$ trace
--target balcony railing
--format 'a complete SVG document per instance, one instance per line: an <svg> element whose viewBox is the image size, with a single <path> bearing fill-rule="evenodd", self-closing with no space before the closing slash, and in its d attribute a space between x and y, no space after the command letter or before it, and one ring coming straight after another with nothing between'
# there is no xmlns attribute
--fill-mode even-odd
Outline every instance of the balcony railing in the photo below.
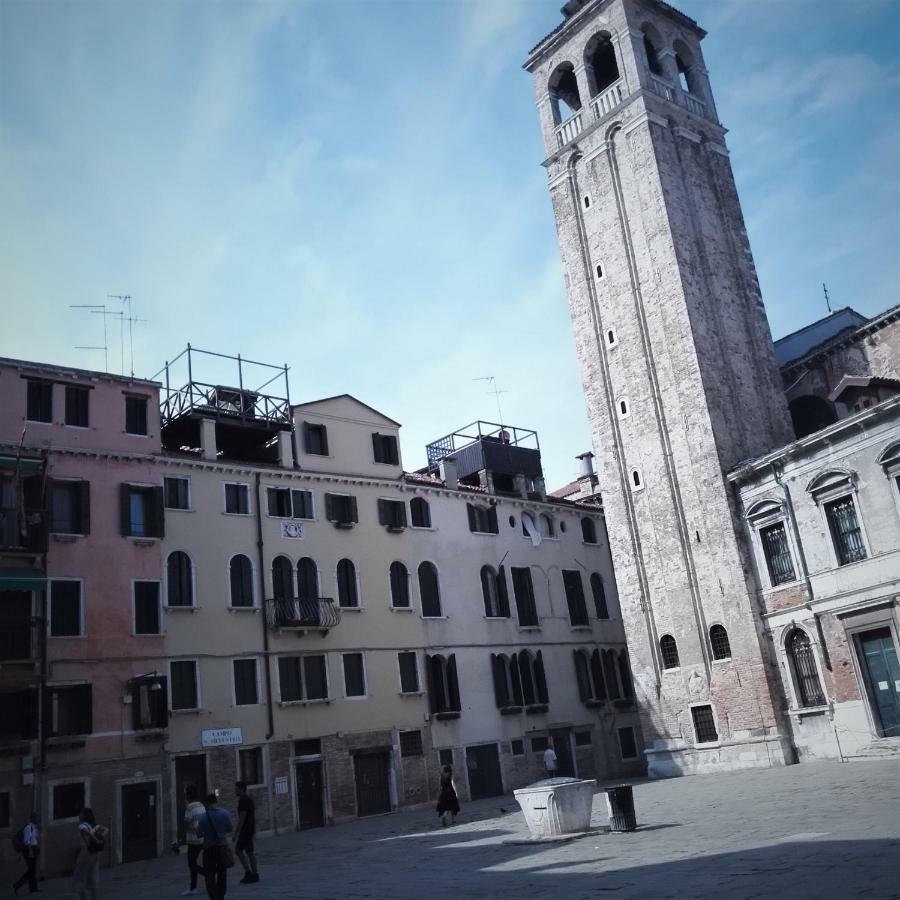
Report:
<svg viewBox="0 0 900 900"><path fill-rule="evenodd" d="M684 102L685 108L690 112L696 115L704 117L706 116L705 105L700 99L689 93L682 93L682 97Z"/></svg>
<svg viewBox="0 0 900 900"><path fill-rule="evenodd" d="M598 120L617 107L623 101L623 85L621 79L605 89L591 101L596 116Z"/></svg>
<svg viewBox="0 0 900 900"><path fill-rule="evenodd" d="M650 75L650 89L659 96L668 101L682 106L694 115L707 117L705 102L694 95L683 90L656 76Z"/></svg>
<svg viewBox="0 0 900 900"><path fill-rule="evenodd" d="M676 102L675 88L666 81L650 74L650 86L654 93L666 100L670 102Z"/></svg>
<svg viewBox="0 0 900 900"><path fill-rule="evenodd" d="M557 127L556 132L558 146L561 147L573 140L582 130L582 114L579 112L573 115L559 126Z"/></svg>
<svg viewBox="0 0 900 900"><path fill-rule="evenodd" d="M19 551L31 553L45 552L47 548L46 514L43 509L36 507L18 508L14 506L8 507L0 507L0 549L7 551Z"/></svg>
<svg viewBox="0 0 900 900"><path fill-rule="evenodd" d="M270 627L279 630L305 631L310 630L325 632L341 623L340 610L331 598L300 599L296 598L272 598L267 601L267 617Z"/></svg>

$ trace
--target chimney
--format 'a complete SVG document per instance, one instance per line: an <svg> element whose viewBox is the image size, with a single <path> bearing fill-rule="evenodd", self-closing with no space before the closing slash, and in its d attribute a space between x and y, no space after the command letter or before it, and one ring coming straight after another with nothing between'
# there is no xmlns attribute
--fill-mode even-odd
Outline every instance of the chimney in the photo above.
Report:
<svg viewBox="0 0 900 900"><path fill-rule="evenodd" d="M200 422L201 430L201 455L204 460L217 460L216 424L214 419L203 417Z"/></svg>
<svg viewBox="0 0 900 900"><path fill-rule="evenodd" d="M457 466L456 459L451 457L444 457L439 463L441 478L447 488L456 490L459 484L457 472Z"/></svg>
<svg viewBox="0 0 900 900"><path fill-rule="evenodd" d="M594 454L590 451L586 452L575 457L580 462L579 470L579 480L592 478L594 474L593 462Z"/></svg>

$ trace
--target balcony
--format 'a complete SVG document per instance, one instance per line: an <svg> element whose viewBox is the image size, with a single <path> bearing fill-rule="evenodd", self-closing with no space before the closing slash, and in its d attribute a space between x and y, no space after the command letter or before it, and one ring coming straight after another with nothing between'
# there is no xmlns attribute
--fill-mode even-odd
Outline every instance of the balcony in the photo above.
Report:
<svg viewBox="0 0 900 900"><path fill-rule="evenodd" d="M341 623L340 610L335 604L332 598L301 599L297 598L271 598L266 601L266 611L269 627L279 631L292 631L300 633L307 631L318 631L324 634Z"/></svg>
<svg viewBox="0 0 900 900"><path fill-rule="evenodd" d="M598 120L620 105L624 97L624 87L621 79L609 86L592 99L591 103L595 116Z"/></svg>
<svg viewBox="0 0 900 900"><path fill-rule="evenodd" d="M687 92L680 87L676 87L667 81L656 76L650 74L650 87L653 93L667 101L681 106L694 115L707 118L706 104L693 94Z"/></svg>
<svg viewBox="0 0 900 900"><path fill-rule="evenodd" d="M562 147L566 144L575 139L582 130L582 116L581 112L577 112L556 128L556 134L558 147Z"/></svg>
<svg viewBox="0 0 900 900"><path fill-rule="evenodd" d="M675 103L675 88L666 81L653 75L650 75L650 86L652 91L662 98L670 102Z"/></svg>
<svg viewBox="0 0 900 900"><path fill-rule="evenodd" d="M43 461L31 459L15 459L11 457L0 457L0 551L33 555L47 552L47 516L43 500L44 486Z"/></svg>

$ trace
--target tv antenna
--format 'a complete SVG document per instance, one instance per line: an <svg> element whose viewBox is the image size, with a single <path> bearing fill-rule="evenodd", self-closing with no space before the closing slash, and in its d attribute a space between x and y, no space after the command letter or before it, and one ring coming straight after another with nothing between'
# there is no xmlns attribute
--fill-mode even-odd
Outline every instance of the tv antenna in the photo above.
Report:
<svg viewBox="0 0 900 900"><path fill-rule="evenodd" d="M108 371L108 343L106 317L107 317L107 309L105 304L70 304L70 308L81 309L87 309L92 313L103 314L103 338L104 342L102 346L86 345L76 345L75 349L88 350L98 350L102 349L104 352L104 371Z"/></svg>
<svg viewBox="0 0 900 900"><path fill-rule="evenodd" d="M120 301L123 305L120 314L119 312L122 340L124 346L124 322L128 323L129 348L130 356L130 374L133 379L134 375L133 327L134 323L143 323L147 321L133 316L132 299L131 295L107 295L108 299ZM124 348L122 351L122 374L124 374Z"/></svg>
<svg viewBox="0 0 900 900"><path fill-rule="evenodd" d="M830 300L828 290L826 285L823 281L822 287L826 304L829 314L833 312L832 308L830 304Z"/></svg>
<svg viewBox="0 0 900 900"><path fill-rule="evenodd" d="M487 393L494 395L497 405L499 421L498 424L503 425L503 417L500 400L500 395L508 391L498 388L495 376L485 376L471 379L477 381L488 381L491 387Z"/></svg>

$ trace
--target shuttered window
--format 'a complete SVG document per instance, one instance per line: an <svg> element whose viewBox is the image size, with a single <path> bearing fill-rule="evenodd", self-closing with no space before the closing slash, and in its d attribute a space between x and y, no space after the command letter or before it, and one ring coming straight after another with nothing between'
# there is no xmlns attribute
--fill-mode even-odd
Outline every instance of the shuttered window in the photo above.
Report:
<svg viewBox="0 0 900 900"><path fill-rule="evenodd" d="M249 489L247 485L238 483L225 483L225 512L230 514L241 515L247 515L250 513L249 502Z"/></svg>
<svg viewBox="0 0 900 900"><path fill-rule="evenodd" d="M409 574L406 566L402 562L396 561L391 564L389 575L391 598L391 603L392 607L400 609L409 608L411 604L410 598L409 579Z"/></svg>
<svg viewBox="0 0 900 900"><path fill-rule="evenodd" d="M51 497L51 517L50 532L56 534L77 534L86 535L90 533L90 481L52 480L50 485Z"/></svg>
<svg viewBox="0 0 900 900"><path fill-rule="evenodd" d="M67 385L65 389L65 425L85 428L89 427L89 403L90 389L83 387L71 385Z"/></svg>
<svg viewBox="0 0 900 900"><path fill-rule="evenodd" d="M125 431L129 434L146 436L148 432L148 401L146 396L125 395L125 416L126 422Z"/></svg>
<svg viewBox="0 0 900 900"><path fill-rule="evenodd" d="M278 556L273 560L272 567L272 574L273 596L276 599L287 599L292 598L294 594L293 581L293 568L290 560L286 557L282 556Z"/></svg>
<svg viewBox="0 0 900 900"><path fill-rule="evenodd" d="M167 593L166 602L168 607L190 607L194 605L193 590L193 573L190 558L182 551L174 551L168 556L166 569Z"/></svg>
<svg viewBox="0 0 900 900"><path fill-rule="evenodd" d="M234 695L236 705L254 705L259 703L257 677L257 659L233 659Z"/></svg>
<svg viewBox="0 0 900 900"><path fill-rule="evenodd" d="M166 509L185 510L190 509L190 482L188 478L180 477L164 477L164 500Z"/></svg>
<svg viewBox="0 0 900 900"><path fill-rule="evenodd" d="M171 708L175 710L190 710L197 709L199 704L199 695L197 679L197 663L192 660L170 662L170 674Z"/></svg>
<svg viewBox="0 0 900 900"><path fill-rule="evenodd" d="M326 659L323 654L311 654L302 656L287 656L278 658L280 694L281 702L291 702L321 700L328 698Z"/></svg>
<svg viewBox="0 0 900 900"><path fill-rule="evenodd" d="M356 497L350 495L325 493L326 519L338 525L351 525L358 522L358 513Z"/></svg>
<svg viewBox="0 0 900 900"><path fill-rule="evenodd" d="M359 599L357 585L355 564L349 559L343 559L338 562L337 569L338 605L345 608L354 608L359 606Z"/></svg>
<svg viewBox="0 0 900 900"><path fill-rule="evenodd" d="M376 433L372 435L374 460L376 463L396 465L399 463L398 445L397 438L391 435L385 435Z"/></svg>
<svg viewBox="0 0 900 900"><path fill-rule="evenodd" d="M585 626L589 624L581 573L576 570L563 570L562 575L571 626Z"/></svg>
<svg viewBox="0 0 900 900"><path fill-rule="evenodd" d="M398 653L398 662L400 674L401 693L418 693L420 689L417 660L417 656L415 652L407 651Z"/></svg>
<svg viewBox="0 0 900 900"><path fill-rule="evenodd" d="M90 684L80 684L82 685L48 686L45 692L44 720L47 726L47 735L53 737L84 735L92 733L92 689Z"/></svg>
<svg viewBox="0 0 900 900"><path fill-rule="evenodd" d="M596 544L597 542L596 527L593 519L586 517L581 520L582 535L584 543Z"/></svg>
<svg viewBox="0 0 900 900"><path fill-rule="evenodd" d="M362 653L346 653L342 655L345 691L345 697L361 697L366 695L365 673Z"/></svg>
<svg viewBox="0 0 900 900"><path fill-rule="evenodd" d="M50 583L50 637L65 637L80 636L82 632L82 583L77 580L61 580L53 579Z"/></svg>
<svg viewBox="0 0 900 900"><path fill-rule="evenodd" d="M121 532L123 536L151 538L164 538L164 500L162 487L135 485L124 483L120 485L120 508Z"/></svg>
<svg viewBox="0 0 900 900"><path fill-rule="evenodd" d="M485 533L496 534L499 532L497 512L496 506L492 506L486 507L474 504L467 504L468 519L470 531L474 533Z"/></svg>
<svg viewBox="0 0 900 900"><path fill-rule="evenodd" d="M429 700L431 711L439 716L452 717L456 718L461 710L455 653L448 656L436 655L426 657L428 667L429 685Z"/></svg>
<svg viewBox="0 0 900 900"><path fill-rule="evenodd" d="M426 561L420 564L418 568L418 576L421 607L421 613L423 617L440 617L442 612L437 570L433 563Z"/></svg>
<svg viewBox="0 0 900 900"><path fill-rule="evenodd" d="M132 715L132 723L135 731L150 729L166 728L168 724L168 713L167 680L164 676L146 676L133 679L131 683Z"/></svg>
<svg viewBox="0 0 900 900"><path fill-rule="evenodd" d="M596 615L598 619L609 619L609 614L604 585L602 578L599 573L593 573L590 578L591 589L595 606Z"/></svg>
<svg viewBox="0 0 900 900"><path fill-rule="evenodd" d="M298 561L297 568L297 585L298 583L297 595L298 599L308 601L319 599L318 575L318 570L317 565L314 560L308 557L303 557Z"/></svg>
<svg viewBox="0 0 900 900"><path fill-rule="evenodd" d="M229 566L231 606L238 608L249 608L254 606L252 578L252 566L248 557L241 554L232 557Z"/></svg>
<svg viewBox="0 0 900 900"><path fill-rule="evenodd" d="M328 456L329 453L328 448L327 429L325 425L313 423L303 422L303 432L304 448L306 453L312 455Z"/></svg>
<svg viewBox="0 0 900 900"><path fill-rule="evenodd" d="M134 611L135 633L145 635L159 634L161 630L160 601L160 586L158 581L134 581Z"/></svg>
<svg viewBox="0 0 900 900"><path fill-rule="evenodd" d="M52 422L52 396L53 386L51 382L28 379L27 384L27 409L26 416L28 421L48 423Z"/></svg>
<svg viewBox="0 0 900 900"><path fill-rule="evenodd" d="M430 508L428 502L419 497L415 497L410 502L411 523L413 527L431 528L431 521Z"/></svg>
<svg viewBox="0 0 900 900"><path fill-rule="evenodd" d="M406 506L403 501L388 499L378 499L378 505L379 523L391 531L398 531L406 528L407 524Z"/></svg>
<svg viewBox="0 0 900 900"><path fill-rule="evenodd" d="M530 568L511 567L511 571L519 626L538 626L539 622L537 614L531 573Z"/></svg>

